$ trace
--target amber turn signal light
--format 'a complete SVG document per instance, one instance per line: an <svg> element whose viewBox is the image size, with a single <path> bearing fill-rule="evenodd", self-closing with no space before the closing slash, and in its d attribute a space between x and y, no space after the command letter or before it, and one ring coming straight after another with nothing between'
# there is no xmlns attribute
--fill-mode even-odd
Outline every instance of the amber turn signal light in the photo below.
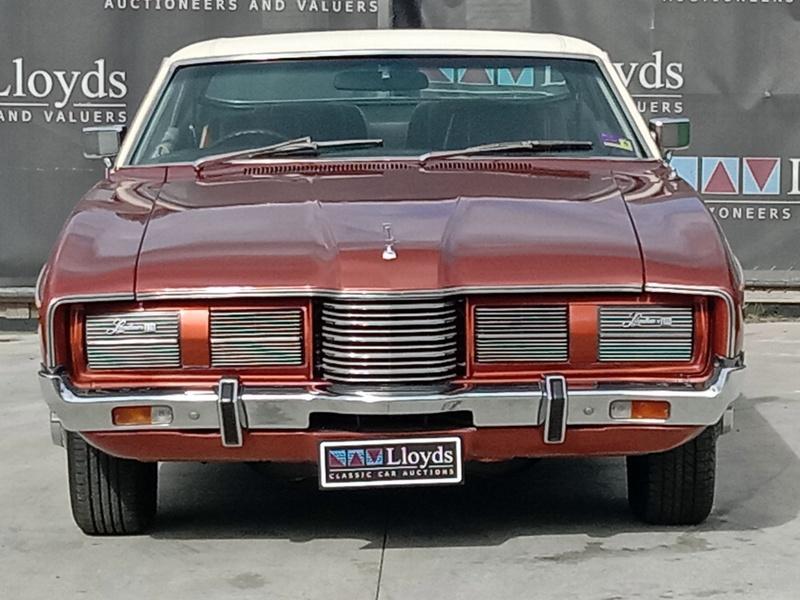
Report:
<svg viewBox="0 0 800 600"><path fill-rule="evenodd" d="M112 410L112 420L115 426L131 426L164 425L171 423L173 418L172 408L164 406L134 406L130 407L118 407Z"/></svg>
<svg viewBox="0 0 800 600"><path fill-rule="evenodd" d="M611 404L610 411L610 415L613 419L628 420L652 420L665 421L669 419L670 415L670 403L661 401L616 401Z"/></svg>

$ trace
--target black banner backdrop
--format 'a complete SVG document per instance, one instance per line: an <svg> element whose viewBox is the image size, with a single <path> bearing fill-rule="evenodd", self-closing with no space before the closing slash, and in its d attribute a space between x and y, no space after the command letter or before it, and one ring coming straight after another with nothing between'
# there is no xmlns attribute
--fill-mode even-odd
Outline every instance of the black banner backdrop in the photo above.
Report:
<svg viewBox="0 0 800 600"><path fill-rule="evenodd" d="M396 0L393 14L390 0L0 0L0 286L31 286L62 223L78 199L102 174L101 166L81 158L80 129L88 125L125 122L131 118L162 57L191 42L214 37L284 31L418 26L551 31L587 38L608 51L645 115L689 116L694 124L693 148L674 159L674 167L698 188L727 233L753 285L800 285L800 76L794 59L800 52L800 0Z"/></svg>

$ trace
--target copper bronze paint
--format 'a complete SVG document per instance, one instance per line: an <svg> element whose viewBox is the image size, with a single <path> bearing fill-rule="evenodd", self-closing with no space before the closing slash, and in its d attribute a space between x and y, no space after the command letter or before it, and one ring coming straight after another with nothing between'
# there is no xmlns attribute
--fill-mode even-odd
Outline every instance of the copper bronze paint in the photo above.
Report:
<svg viewBox="0 0 800 600"><path fill-rule="evenodd" d="M700 197L656 160L526 159L443 160L426 167L411 159L374 161L362 169L352 160L340 169L335 161L271 161L282 168L247 172L235 164L200 180L191 165L121 168L96 185L78 205L66 224L42 275L40 313L48 366L65 368L79 388L162 387L214 387L221 377L236 377L246 385L322 385L314 378L312 326L314 297L336 294L454 293L466 298L465 375L458 383L536 381L549 372L565 373L571 386L590 386L599 381L700 382L709 375L715 356L732 356L740 351L743 290L729 253ZM181 350L184 367L178 371L94 372L87 368L83 347L83 320L86 312L160 308L182 311ZM570 322L569 363L554 365L477 365L471 350L472 309L477 303L568 303ZM222 370L209 368L208 313L216 305L246 308L299 306L304 312L306 363L299 368ZM694 356L688 364L597 364L597 306L616 303L662 303L693 306L696 318ZM469 460L498 460L520 456L569 455L618 455L666 450L692 438L699 428L651 427L570 427L564 445L544 445L539 428L459 429ZM86 434L87 440L112 454L147 460L313 460L322 432L248 432L242 449L222 448L218 434L158 432ZM397 260L381 258L387 242L383 223L391 223ZM325 431L324 439L358 439L358 434Z"/></svg>

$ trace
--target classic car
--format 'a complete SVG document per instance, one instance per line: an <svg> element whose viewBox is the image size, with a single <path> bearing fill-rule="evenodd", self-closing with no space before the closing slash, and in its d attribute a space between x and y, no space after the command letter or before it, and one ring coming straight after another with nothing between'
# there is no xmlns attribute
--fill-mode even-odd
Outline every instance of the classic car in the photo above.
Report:
<svg viewBox="0 0 800 600"><path fill-rule="evenodd" d="M279 462L316 464L321 489L459 484L470 462L552 457L626 457L631 512L649 524L701 523L713 508L717 437L731 426L742 362L742 270L701 198L668 164L672 152L689 144L689 123L679 118L644 122L606 53L586 41L550 34L400 30L288 34L222 39L190 45L165 60L129 129L95 127L85 133L86 156L105 160L107 174L74 208L37 284L44 357L40 376L55 442L66 448L72 510L77 525L88 534L131 534L146 530L156 514L159 461Z"/></svg>

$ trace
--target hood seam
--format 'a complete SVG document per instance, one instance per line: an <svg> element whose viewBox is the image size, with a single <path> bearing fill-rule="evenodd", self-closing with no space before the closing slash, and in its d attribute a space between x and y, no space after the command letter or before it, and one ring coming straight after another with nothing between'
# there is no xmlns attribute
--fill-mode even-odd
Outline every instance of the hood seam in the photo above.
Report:
<svg viewBox="0 0 800 600"><path fill-rule="evenodd" d="M132 290L134 299L138 301L138 286L140 265L144 243L147 235L152 218L156 208L164 186L167 180L167 175L168 169L165 169L163 178L158 185L158 189L152 202L152 205L147 217L138 246L135 260L133 278L133 288Z"/></svg>
<svg viewBox="0 0 800 600"><path fill-rule="evenodd" d="M639 254L641 267L642 289L646 289L647 283L647 273L645 257L642 243L638 229L624 193L620 187L617 178L618 173L612 170L611 174L614 180L614 184L619 193L635 237Z"/></svg>

